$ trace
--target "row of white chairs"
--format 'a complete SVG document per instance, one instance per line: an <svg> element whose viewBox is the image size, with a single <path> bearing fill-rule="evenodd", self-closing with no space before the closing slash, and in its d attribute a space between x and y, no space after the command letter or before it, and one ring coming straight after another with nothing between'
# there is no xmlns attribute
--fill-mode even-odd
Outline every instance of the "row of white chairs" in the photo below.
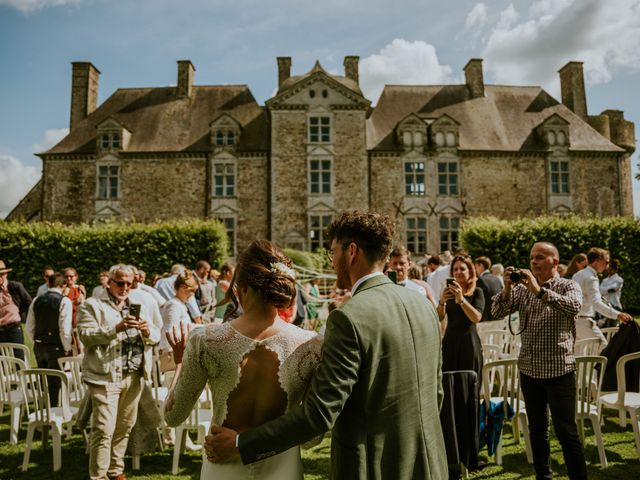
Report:
<svg viewBox="0 0 640 480"><path fill-rule="evenodd" d="M640 393L626 391L626 367L629 362L640 361L640 352L623 355L616 364L617 392L601 392L602 379L607 363L606 357L596 355L576 356L576 416L580 438L584 444L584 421L590 421L593 429L601 466L607 468L608 464L604 448L601 429L603 407L619 411L621 426L625 425L627 414L631 420L637 453L640 459ZM529 436L526 408L520 392L517 359L512 358L487 361L484 365L482 373L482 398L486 403L503 401L505 410L510 406L515 411L511 424L514 438L518 443L521 430L524 437L525 450L528 462L533 464L533 459ZM501 438L495 453L496 463L502 464L502 441Z"/></svg>

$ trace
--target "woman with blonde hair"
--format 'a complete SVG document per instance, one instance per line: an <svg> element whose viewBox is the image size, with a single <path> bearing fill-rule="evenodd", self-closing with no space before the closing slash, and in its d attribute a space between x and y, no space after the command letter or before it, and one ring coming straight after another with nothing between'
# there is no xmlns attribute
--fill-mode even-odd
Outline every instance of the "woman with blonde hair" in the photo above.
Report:
<svg viewBox="0 0 640 480"><path fill-rule="evenodd" d="M183 324L179 336L176 330L169 337L177 367L176 374L165 406L165 420L169 426L176 426L186 419L207 382L211 387L213 416L211 425L226 426L238 432L249 430L281 415L300 404L313 374L320 361L321 337L314 332L303 330L283 320L278 313L278 309L287 309L295 302L296 288L292 262L277 247L267 240L255 240L239 257L237 267L225 297L235 308L242 307L242 314L237 318L221 325L207 324L188 334ZM263 480L303 479L299 447L296 447L246 467L238 458L229 463L215 464L204 458L201 474L202 479L218 478L228 480L259 478Z"/></svg>

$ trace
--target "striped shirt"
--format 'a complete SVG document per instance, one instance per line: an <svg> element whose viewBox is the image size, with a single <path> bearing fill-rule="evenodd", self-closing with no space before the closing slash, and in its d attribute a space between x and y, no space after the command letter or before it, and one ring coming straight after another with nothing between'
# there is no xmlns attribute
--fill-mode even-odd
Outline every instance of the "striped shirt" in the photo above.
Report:
<svg viewBox="0 0 640 480"><path fill-rule="evenodd" d="M503 300L500 292L492 298L492 313L494 318L500 318L518 311L520 320L520 329L524 329L521 335L521 348L518 363L518 367L523 374L535 378L544 379L558 377L576 370L574 348L576 333L576 319L582 304L582 294L579 286L572 280L562 278L555 272L554 276L542 285L546 290L546 294L540 300L521 283L512 288L510 298Z"/></svg>

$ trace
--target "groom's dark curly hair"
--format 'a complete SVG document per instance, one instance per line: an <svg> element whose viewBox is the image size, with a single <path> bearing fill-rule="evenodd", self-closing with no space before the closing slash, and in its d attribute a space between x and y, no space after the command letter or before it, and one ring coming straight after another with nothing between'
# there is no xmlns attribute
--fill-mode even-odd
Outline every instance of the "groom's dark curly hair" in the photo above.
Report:
<svg viewBox="0 0 640 480"><path fill-rule="evenodd" d="M351 242L356 243L370 263L383 263L387 261L393 245L394 222L388 215L367 211L356 210L343 213L341 217L330 225L327 230L327 236L329 243L333 240L341 244L343 249Z"/></svg>

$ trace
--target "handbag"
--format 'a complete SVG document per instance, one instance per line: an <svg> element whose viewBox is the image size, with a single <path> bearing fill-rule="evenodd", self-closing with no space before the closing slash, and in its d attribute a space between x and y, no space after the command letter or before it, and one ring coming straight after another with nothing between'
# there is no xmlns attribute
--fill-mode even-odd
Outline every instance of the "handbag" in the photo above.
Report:
<svg viewBox="0 0 640 480"><path fill-rule="evenodd" d="M160 363L160 370L162 374L169 371L175 371L177 367L175 363L172 351L164 351L159 353Z"/></svg>

